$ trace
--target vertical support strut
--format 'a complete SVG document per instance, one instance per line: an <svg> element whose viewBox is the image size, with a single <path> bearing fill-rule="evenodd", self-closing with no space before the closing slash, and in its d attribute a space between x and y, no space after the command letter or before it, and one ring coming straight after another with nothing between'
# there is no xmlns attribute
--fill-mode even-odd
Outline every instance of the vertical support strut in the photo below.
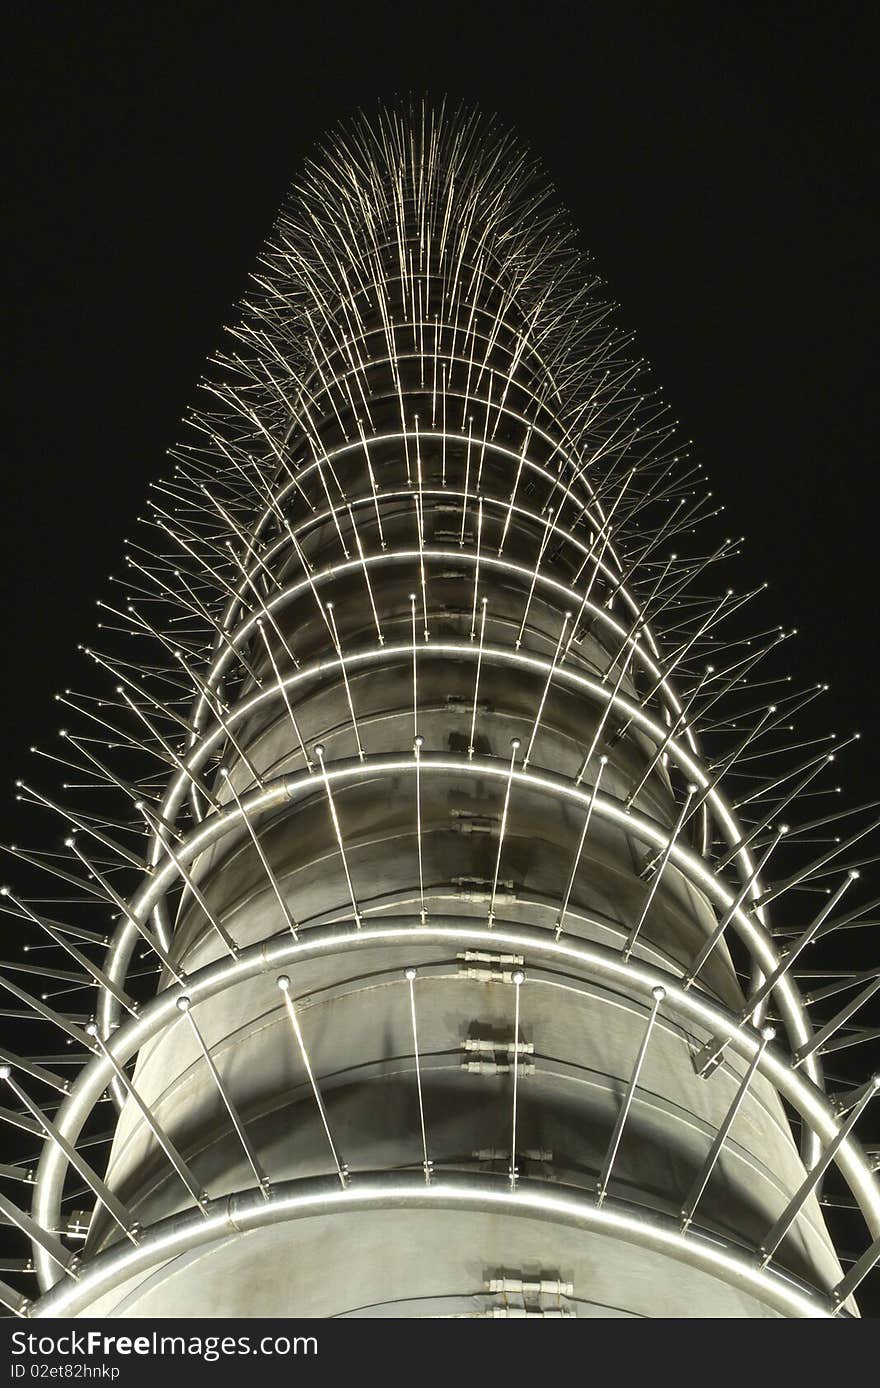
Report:
<svg viewBox="0 0 880 1388"><path fill-rule="evenodd" d="M207 1218L208 1194L199 1187L189 1166L156 1118L148 1104L143 1100L125 1071L101 1037L96 1026L91 1024L88 1031L115 1072L116 1077L135 1104L160 1147L195 1203Z"/></svg>
<svg viewBox="0 0 880 1388"><path fill-rule="evenodd" d="M676 823L663 850L659 864L655 870L651 885L639 919L630 932L623 946L622 955L624 962L628 961L645 921L659 886L679 833L686 818L691 799L696 792L696 786L692 784L688 786L686 798Z"/></svg>
<svg viewBox="0 0 880 1388"><path fill-rule="evenodd" d="M426 1184L430 1184L433 1164L429 1159L428 1154L419 1044L414 987L417 971L414 967L408 967L405 971L405 977L408 983L410 1011L416 1073L420 1128L423 1158L423 1167Z"/></svg>
<svg viewBox="0 0 880 1388"><path fill-rule="evenodd" d="M512 975L512 982L514 986L515 1006L513 1036L513 1075L511 1117L511 1136L509 1178L511 1190L516 1188L518 1173L516 1161L517 1139L519 1060L520 1044L520 995L525 976L523 970L516 970Z"/></svg>
<svg viewBox="0 0 880 1388"><path fill-rule="evenodd" d="M617 1117L601 1172L597 1184L597 1202L600 1207L604 1202L617 1154L623 1135L625 1127L661 1004L666 996L666 989L658 985L652 991L654 1002L648 1017L646 1026L625 1096Z"/></svg>
<svg viewBox="0 0 880 1388"><path fill-rule="evenodd" d="M513 738L510 743L511 749L511 755L506 783L502 813L499 826L499 838L488 915L488 927L492 927L495 917L495 906L508 814L512 781L517 752L521 744L519 738Z"/></svg>
<svg viewBox="0 0 880 1388"><path fill-rule="evenodd" d="M343 1189L348 1185L348 1168L341 1162L333 1139L320 1088L314 1075L302 1033L295 1005L290 995L290 978L283 974L276 982L282 994L285 1008L319 1112L321 1122L338 1176Z"/></svg>
<svg viewBox="0 0 880 1388"><path fill-rule="evenodd" d="M191 999L185 995L178 998L177 1007L187 1021L201 1052L216 1088L229 1115L232 1124L257 1183L267 1199L269 1182L246 1131L245 1127L212 1058L191 1010Z"/></svg>
<svg viewBox="0 0 880 1388"><path fill-rule="evenodd" d="M682 1210L681 1228L683 1232L687 1231L694 1219L697 1207L721 1154L724 1143L745 1098L755 1072L759 1065L767 1045L776 1036L773 1027L765 1027L761 1034L761 1044L757 1047L725 1117L718 1129L703 1166L697 1175Z"/></svg>

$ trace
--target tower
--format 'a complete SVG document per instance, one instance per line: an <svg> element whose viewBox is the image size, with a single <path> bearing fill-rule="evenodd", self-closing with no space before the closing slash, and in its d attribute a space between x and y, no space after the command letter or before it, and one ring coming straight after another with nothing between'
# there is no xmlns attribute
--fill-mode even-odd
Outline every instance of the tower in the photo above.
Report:
<svg viewBox="0 0 880 1388"><path fill-rule="evenodd" d="M867 831L834 814L835 841L817 854L808 842L819 813L801 809L830 758L788 736L791 716L820 690L767 692L761 663L787 635L747 623L749 593L711 584L738 544L713 538L714 505L532 159L479 115L421 111L354 122L307 170L278 219L228 346L213 366L170 477L152 487L146 531L105 614L106 637L87 653L107 674L97 702L73 695L64 758L90 785L74 804L21 788L68 823L64 857L23 855L65 882L74 898L62 920L13 889L9 909L55 948L64 977L97 988L95 1007L66 1014L7 979L42 1028L62 1028L82 1062L71 1085L52 1061L11 1055L4 1064L16 1112L46 1136L30 1215L5 1196L2 1212L34 1241L42 1299L4 1292L11 1310L37 1315L732 1316L852 1314L852 1293L877 1256L880 1192L853 1129L876 1087L872 1081L828 1098L820 1060L879 986L873 976L830 979L811 1009L796 984L797 960L864 913L852 849ZM867 1250L844 1276L818 1201L831 1167L865 1216Z"/></svg>

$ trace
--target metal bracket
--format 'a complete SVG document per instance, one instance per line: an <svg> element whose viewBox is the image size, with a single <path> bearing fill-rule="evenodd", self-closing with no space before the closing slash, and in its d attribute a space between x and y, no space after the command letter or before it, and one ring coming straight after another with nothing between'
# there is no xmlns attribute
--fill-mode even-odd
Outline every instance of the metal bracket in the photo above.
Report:
<svg viewBox="0 0 880 1388"><path fill-rule="evenodd" d="M710 1037L698 1051L692 1053L691 1057L694 1070L699 1077L707 1079L715 1072L722 1062L726 1043L716 1037Z"/></svg>
<svg viewBox="0 0 880 1388"><path fill-rule="evenodd" d="M463 1042L462 1048L466 1057L481 1057L472 1059L466 1058L461 1061L461 1068L474 1073L495 1075L510 1072L513 1068L513 1057L517 1057L519 1074L524 1075L535 1073L535 1061L522 1058L534 1056L534 1043L521 1041L515 1043L492 1039L473 1037L467 1037Z"/></svg>
<svg viewBox="0 0 880 1388"><path fill-rule="evenodd" d="M513 983L513 973L516 968L521 967L524 961L522 956L514 954L493 954L481 951L465 951L457 955L458 959L463 961L466 966L458 969L458 976L482 982L496 982L509 984Z"/></svg>
<svg viewBox="0 0 880 1388"><path fill-rule="evenodd" d="M453 820L452 831L463 834L476 834L491 835L498 823L498 818L476 814L469 811L453 809L449 814Z"/></svg>
<svg viewBox="0 0 880 1388"><path fill-rule="evenodd" d="M486 1288L489 1293L502 1298L501 1304L487 1308L483 1314L483 1318L576 1318L576 1312L562 1303L562 1299L572 1297L574 1293L573 1284L556 1278L546 1279L528 1279L510 1276L500 1276L487 1279ZM520 1298L521 1304L510 1304L508 1300L510 1296ZM554 1304L544 1304L547 1298L555 1299Z"/></svg>
<svg viewBox="0 0 880 1388"><path fill-rule="evenodd" d="M486 878L464 877L452 878L452 884L458 888L458 897L463 900L478 903L490 902L493 898L492 882ZM499 883L494 895L494 902L495 906L504 905L513 905L516 900L513 880L507 880Z"/></svg>
<svg viewBox="0 0 880 1388"><path fill-rule="evenodd" d="M474 1150L471 1154L473 1159L480 1162L487 1162L510 1161L510 1148L485 1148ZM519 1158L535 1162L552 1163L554 1154L551 1149L534 1148L522 1150L518 1153Z"/></svg>

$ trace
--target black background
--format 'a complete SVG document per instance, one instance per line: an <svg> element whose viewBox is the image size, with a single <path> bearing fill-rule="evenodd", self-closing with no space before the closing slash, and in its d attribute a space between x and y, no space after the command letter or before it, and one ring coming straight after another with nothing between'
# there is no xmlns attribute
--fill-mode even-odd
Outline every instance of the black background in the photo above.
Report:
<svg viewBox="0 0 880 1388"><path fill-rule="evenodd" d="M864 739L839 767L850 801L872 799L877 767L875 679L878 510L875 374L877 225L869 202L877 131L872 91L878 58L869 4L684 5L450 4L431 4L13 6L6 34L7 89L11 97L4 185L14 239L3 269L12 358L3 421L5 452L2 535L4 737L0 738L1 836L25 841L8 784L30 768L29 742L50 745L58 722L51 694L68 684L88 688L92 673L74 647L94 634L95 606L142 505L147 481L160 474L207 354L216 347L291 177L318 136L357 106L411 93L470 98L510 121L541 154L616 300L728 510L722 532L749 537L736 586L771 582L760 618L800 626L787 661L798 682L827 679L832 687L814 718L818 731L863 729Z"/></svg>
<svg viewBox="0 0 880 1388"><path fill-rule="evenodd" d="M871 91L877 61L868 5L790 5L780 0L770 6L592 5L341 5L22 6L7 53L12 101L5 186L15 240L5 265L12 362L4 419L3 642L10 667L2 769L10 778L28 767L27 745L54 730L53 691L86 676L74 645L94 632L94 604L141 509L147 480L160 474L208 352L217 346L291 176L325 128L359 105L409 92L471 97L514 123L542 155L589 248L727 508L726 529L749 539L737 586L772 583L764 615L800 627L787 655L795 676L833 684L820 715L826 728L863 728L866 740L844 766L854 797L869 798L878 742L872 734L878 496L875 376L877 227L868 200L877 132Z"/></svg>

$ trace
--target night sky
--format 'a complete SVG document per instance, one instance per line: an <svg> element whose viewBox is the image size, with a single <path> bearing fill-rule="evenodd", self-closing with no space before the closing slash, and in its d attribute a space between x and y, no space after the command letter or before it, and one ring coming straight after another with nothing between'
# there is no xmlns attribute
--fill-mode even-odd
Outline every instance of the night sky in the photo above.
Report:
<svg viewBox="0 0 880 1388"><path fill-rule="evenodd" d="M9 48L14 112L5 185L15 240L5 264L12 358L4 422L7 506L2 553L7 725L1 748L7 780L28 766L28 744L54 730L53 691L88 677L74 646L94 633L94 605L142 506L147 480L159 475L208 354L217 346L290 178L322 131L356 107L412 91L475 99L518 127L542 156L622 312L727 508L724 531L750 539L737 576L743 588L770 580L762 617L800 627L787 655L794 675L833 684L817 715L824 727L867 734L846 770L854 798L869 799L878 739L871 735L878 505L874 373L877 226L868 199L875 139L869 6L613 6L537 6L528 25L504 5L443 6L442 22L407 21L404 5L361 7L357 23L340 5L326 7L327 29L302 27L293 4L225 11L216 5L186 4L184 20L162 8L44 7Z"/></svg>
<svg viewBox="0 0 880 1388"><path fill-rule="evenodd" d="M208 354L217 347L290 179L318 136L355 108L409 93L472 99L514 125L541 155L629 326L728 510L720 533L749 537L735 580L740 589L771 583L756 625L797 624L801 635L787 646L788 667L800 683L825 679L833 686L806 729L864 732L858 752L841 761L841 778L853 803L875 795L878 501L875 385L877 224L869 201L877 136L874 87L877 58L869 5L787 4L539 5L328 5L239 5L20 6L6 34L7 83L13 89L4 186L14 240L4 262L12 360L3 430L6 452L2 549L6 718L2 747L1 837L27 839L16 819L10 781L31 769L30 742L50 745L59 722L51 695L66 685L93 688L94 672L74 647L94 636L95 608L142 506L148 480L160 476Z"/></svg>

